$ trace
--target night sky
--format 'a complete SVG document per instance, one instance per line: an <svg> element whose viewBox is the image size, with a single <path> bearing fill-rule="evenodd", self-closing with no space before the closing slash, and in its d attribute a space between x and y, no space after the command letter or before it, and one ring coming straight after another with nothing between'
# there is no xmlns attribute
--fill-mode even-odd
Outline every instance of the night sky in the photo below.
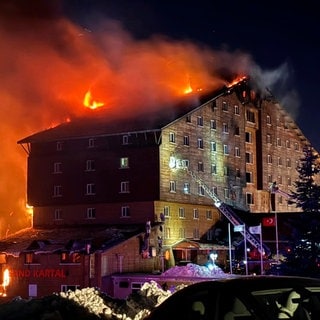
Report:
<svg viewBox="0 0 320 320"><path fill-rule="evenodd" d="M316 149L320 152L320 130L319 125L320 115L319 100L320 44L319 31L320 15L316 5L316 1L294 2L272 1L176 1L123 1L69 0L64 2L63 12L77 23L91 30L95 30L98 20L106 18L119 20L126 30L138 38L147 38L155 34L161 34L177 40L185 39L196 43L205 44L216 50L227 50L231 52L239 51L248 53L260 68L270 77L277 72L281 73L283 81L270 88L275 96L292 116Z"/></svg>

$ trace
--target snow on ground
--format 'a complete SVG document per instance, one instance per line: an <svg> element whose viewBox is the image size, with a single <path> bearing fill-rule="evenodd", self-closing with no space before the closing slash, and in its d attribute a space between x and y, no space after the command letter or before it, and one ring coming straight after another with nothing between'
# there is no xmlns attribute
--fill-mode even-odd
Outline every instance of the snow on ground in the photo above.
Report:
<svg viewBox="0 0 320 320"><path fill-rule="evenodd" d="M144 283L139 292L130 294L126 300L115 299L106 295L95 288L85 288L80 290L56 293L39 299L24 300L18 297L9 302L0 305L0 319L13 320L21 319L26 320L30 319L53 320L75 319L80 320L84 319L89 320L102 319L121 320L139 320L144 318L155 308L174 293L188 284L182 284L168 290L164 290L154 281ZM226 274L218 267L214 265L211 270L206 266L201 266L189 263L187 266L177 266L170 269L163 273L164 276L169 276L199 278L218 278L230 276Z"/></svg>

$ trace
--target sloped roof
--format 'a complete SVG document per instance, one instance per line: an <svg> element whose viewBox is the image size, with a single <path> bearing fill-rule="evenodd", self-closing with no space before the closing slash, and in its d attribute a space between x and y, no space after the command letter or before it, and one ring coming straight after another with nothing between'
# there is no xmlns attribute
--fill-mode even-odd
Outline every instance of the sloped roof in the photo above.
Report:
<svg viewBox="0 0 320 320"><path fill-rule="evenodd" d="M157 112L144 106L140 110L130 114L125 112L121 114L121 112L116 116L112 116L109 110L95 110L97 111L84 117L76 118L69 122L63 123L53 128L36 133L20 140L17 144L63 140L96 136L113 135L124 133L129 133L143 131L155 131L159 130L173 121L179 118L217 96L217 91L200 95L191 95L187 96L177 104L171 107L157 108Z"/></svg>
<svg viewBox="0 0 320 320"><path fill-rule="evenodd" d="M131 226L109 227L72 227L49 229L26 228L15 233L4 239L0 239L0 253L16 256L23 252L33 252L37 254L44 253L49 253L65 251L72 252L78 252L86 250L86 245L90 243L91 252L101 250L105 250L130 238L139 234L145 230L145 226Z"/></svg>

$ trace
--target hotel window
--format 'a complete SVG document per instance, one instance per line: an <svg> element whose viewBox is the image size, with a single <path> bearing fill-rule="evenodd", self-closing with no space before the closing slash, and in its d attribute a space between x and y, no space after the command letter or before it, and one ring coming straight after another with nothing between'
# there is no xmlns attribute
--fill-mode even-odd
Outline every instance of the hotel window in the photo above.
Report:
<svg viewBox="0 0 320 320"><path fill-rule="evenodd" d="M60 258L61 256L61 263L80 263L81 261L81 256L78 252L72 253L66 252L62 252Z"/></svg>
<svg viewBox="0 0 320 320"><path fill-rule="evenodd" d="M59 208L58 208L54 210L54 220L61 220L62 218L62 210Z"/></svg>
<svg viewBox="0 0 320 320"><path fill-rule="evenodd" d="M236 157L240 157L240 148L239 147L235 147L235 155Z"/></svg>
<svg viewBox="0 0 320 320"><path fill-rule="evenodd" d="M195 228L193 232L193 238L196 239L200 239L200 233L198 228Z"/></svg>
<svg viewBox="0 0 320 320"><path fill-rule="evenodd" d="M224 188L224 197L225 199L229 199L230 197L230 190L228 188Z"/></svg>
<svg viewBox="0 0 320 320"><path fill-rule="evenodd" d="M96 208L87 208L86 213L86 218L89 219L95 219L96 217Z"/></svg>
<svg viewBox="0 0 320 320"><path fill-rule="evenodd" d="M229 133L228 124L227 123L223 123L223 133Z"/></svg>
<svg viewBox="0 0 320 320"><path fill-rule="evenodd" d="M271 135L269 134L266 135L266 140L267 144L272 144L272 142Z"/></svg>
<svg viewBox="0 0 320 320"><path fill-rule="evenodd" d="M190 194L190 183L189 182L185 182L183 188L184 195L185 194Z"/></svg>
<svg viewBox="0 0 320 320"><path fill-rule="evenodd" d="M270 174L268 174L268 178L267 179L268 183L273 183L272 175Z"/></svg>
<svg viewBox="0 0 320 320"><path fill-rule="evenodd" d="M179 228L179 238L183 238L181 239L185 238L185 229L183 228Z"/></svg>
<svg viewBox="0 0 320 320"><path fill-rule="evenodd" d="M223 145L224 155L229 155L229 150L228 145Z"/></svg>
<svg viewBox="0 0 320 320"><path fill-rule="evenodd" d="M184 168L188 168L189 166L189 160L187 159L183 159L182 162L182 167Z"/></svg>
<svg viewBox="0 0 320 320"><path fill-rule="evenodd" d="M170 239L171 235L171 231L169 227L165 227L164 230L164 238L166 239Z"/></svg>
<svg viewBox="0 0 320 320"><path fill-rule="evenodd" d="M241 177L241 173L239 168L236 168L236 172L235 177L239 179Z"/></svg>
<svg viewBox="0 0 320 320"><path fill-rule="evenodd" d="M96 193L96 187L94 183L88 183L86 186L86 195L95 195Z"/></svg>
<svg viewBox="0 0 320 320"><path fill-rule="evenodd" d="M281 139L279 138L277 138L277 146L281 147Z"/></svg>
<svg viewBox="0 0 320 320"><path fill-rule="evenodd" d="M187 115L186 117L186 121L187 123L191 123L191 115Z"/></svg>
<svg viewBox="0 0 320 320"><path fill-rule="evenodd" d="M168 206L164 206L164 216L167 217L165 218L170 217L170 207Z"/></svg>
<svg viewBox="0 0 320 320"><path fill-rule="evenodd" d="M216 142L215 141L211 141L210 145L211 147L211 152L216 152Z"/></svg>
<svg viewBox="0 0 320 320"><path fill-rule="evenodd" d="M210 127L212 130L216 130L216 120L210 120Z"/></svg>
<svg viewBox="0 0 320 320"><path fill-rule="evenodd" d="M169 191L175 193L176 191L176 181L172 181L174 180L170 181L169 186Z"/></svg>
<svg viewBox="0 0 320 320"><path fill-rule="evenodd" d="M247 110L246 115L246 119L248 122L255 123L255 113L249 110Z"/></svg>
<svg viewBox="0 0 320 320"><path fill-rule="evenodd" d="M208 220L212 220L212 211L210 210L206 210L206 219Z"/></svg>
<svg viewBox="0 0 320 320"><path fill-rule="evenodd" d="M252 193L246 193L246 203L247 205L251 205L254 204L254 198Z"/></svg>
<svg viewBox="0 0 320 320"><path fill-rule="evenodd" d="M203 162L198 162L198 171L200 172L204 172L204 166Z"/></svg>
<svg viewBox="0 0 320 320"><path fill-rule="evenodd" d="M294 150L297 151L299 150L299 144L298 143L294 143Z"/></svg>
<svg viewBox="0 0 320 320"><path fill-rule="evenodd" d="M197 119L197 125L202 127L203 125L203 117L202 116L198 116Z"/></svg>
<svg viewBox="0 0 320 320"><path fill-rule="evenodd" d="M88 147L91 148L95 147L95 139L91 138L88 140Z"/></svg>
<svg viewBox="0 0 320 320"><path fill-rule="evenodd" d="M240 109L238 105L234 105L234 114L236 115L240 115Z"/></svg>
<svg viewBox="0 0 320 320"><path fill-rule="evenodd" d="M292 185L292 181L290 176L289 178L288 176L287 181L288 186L291 186Z"/></svg>
<svg viewBox="0 0 320 320"><path fill-rule="evenodd" d="M252 172L246 172L246 183L253 183Z"/></svg>
<svg viewBox="0 0 320 320"><path fill-rule="evenodd" d="M240 129L237 125L237 127L235 127L235 129L234 133L236 136L240 136Z"/></svg>
<svg viewBox="0 0 320 320"><path fill-rule="evenodd" d="M53 197L61 197L62 195L62 186L60 185L54 185L53 190Z"/></svg>
<svg viewBox="0 0 320 320"><path fill-rule="evenodd" d="M252 143L252 133L250 132L245 132L245 142L250 143Z"/></svg>
<svg viewBox="0 0 320 320"><path fill-rule="evenodd" d="M278 157L278 166L282 166L283 162L282 164L282 158L280 157Z"/></svg>
<svg viewBox="0 0 320 320"><path fill-rule="evenodd" d="M266 123L269 125L271 125L271 119L270 115L267 115L266 118Z"/></svg>
<svg viewBox="0 0 320 320"><path fill-rule="evenodd" d="M86 160L86 171L95 171L95 161L93 160Z"/></svg>
<svg viewBox="0 0 320 320"><path fill-rule="evenodd" d="M227 102L223 101L222 104L222 110L226 112L228 111L228 106Z"/></svg>
<svg viewBox="0 0 320 320"><path fill-rule="evenodd" d="M60 162L55 162L53 165L53 173L56 174L62 173L62 163Z"/></svg>
<svg viewBox="0 0 320 320"><path fill-rule="evenodd" d="M62 149L62 147L63 143L59 141L56 143L56 151L61 151Z"/></svg>
<svg viewBox="0 0 320 320"><path fill-rule="evenodd" d="M124 157L120 158L120 168L125 169L125 168L129 168L129 158L127 157Z"/></svg>
<svg viewBox="0 0 320 320"><path fill-rule="evenodd" d="M169 142L174 143L175 143L175 133L174 132L170 132L169 135Z"/></svg>
<svg viewBox="0 0 320 320"><path fill-rule="evenodd" d="M267 162L268 164L272 164L272 156L271 155L267 155Z"/></svg>
<svg viewBox="0 0 320 320"><path fill-rule="evenodd" d="M128 145L129 143L129 136L128 135L124 135L123 137L122 135L122 144L124 145Z"/></svg>
<svg viewBox="0 0 320 320"><path fill-rule="evenodd" d="M286 147L289 148L291 147L290 141L288 140L286 140Z"/></svg>
<svg viewBox="0 0 320 320"><path fill-rule="evenodd" d="M224 176L229 176L229 172L230 170L228 166L224 166L223 168L224 172Z"/></svg>
<svg viewBox="0 0 320 320"><path fill-rule="evenodd" d="M189 146L189 142L190 144L189 140L189 136L187 134L186 137L185 135L183 139L183 143L185 146Z"/></svg>
<svg viewBox="0 0 320 320"><path fill-rule="evenodd" d="M278 178L277 182L279 183L277 184L282 184L283 182L282 176L279 175Z"/></svg>
<svg viewBox="0 0 320 320"><path fill-rule="evenodd" d="M121 217L130 217L130 210L129 206L122 206L121 209Z"/></svg>
<svg viewBox="0 0 320 320"><path fill-rule="evenodd" d="M198 185L198 192L199 196L204 196L205 194L205 190L203 186L202 185Z"/></svg>
<svg viewBox="0 0 320 320"><path fill-rule="evenodd" d="M215 164L211 164L211 173L213 174L217 174L217 165Z"/></svg>
<svg viewBox="0 0 320 320"><path fill-rule="evenodd" d="M122 181L120 184L120 193L130 193L129 182L130 181Z"/></svg>
<svg viewBox="0 0 320 320"><path fill-rule="evenodd" d="M193 209L193 219L199 219L199 210L197 209Z"/></svg>
<svg viewBox="0 0 320 320"><path fill-rule="evenodd" d="M212 192L214 195L218 195L218 191L216 186L215 186L213 187L212 188Z"/></svg>
<svg viewBox="0 0 320 320"><path fill-rule="evenodd" d="M197 145L199 149L203 149L203 139L202 138L198 138L197 141Z"/></svg>
<svg viewBox="0 0 320 320"><path fill-rule="evenodd" d="M253 154L249 152L246 152L245 155L246 159L246 163L252 164L253 162Z"/></svg>
<svg viewBox="0 0 320 320"><path fill-rule="evenodd" d="M185 209L181 207L180 207L178 212L178 216L179 218L183 218L184 220L185 216Z"/></svg>

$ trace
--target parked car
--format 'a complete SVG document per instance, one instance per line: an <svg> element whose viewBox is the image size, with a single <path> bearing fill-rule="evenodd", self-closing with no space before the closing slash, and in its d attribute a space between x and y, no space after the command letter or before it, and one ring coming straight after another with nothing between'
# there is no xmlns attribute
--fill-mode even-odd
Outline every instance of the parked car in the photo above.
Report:
<svg viewBox="0 0 320 320"><path fill-rule="evenodd" d="M284 276L260 275L258 276L241 276L223 279L219 279L195 283L179 290L174 293L156 308L151 313L146 319L149 320L180 319L187 320L241 320L257 319L262 320L289 319L308 320L320 320L320 279L294 276Z"/></svg>

